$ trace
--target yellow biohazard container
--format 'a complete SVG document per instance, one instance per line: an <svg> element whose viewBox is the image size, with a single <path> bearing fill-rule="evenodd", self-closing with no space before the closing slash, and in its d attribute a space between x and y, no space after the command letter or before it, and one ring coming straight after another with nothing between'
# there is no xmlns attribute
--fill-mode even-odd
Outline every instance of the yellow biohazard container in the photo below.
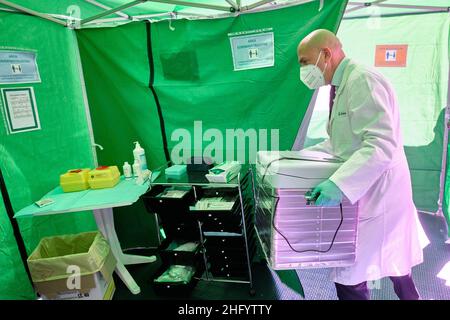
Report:
<svg viewBox="0 0 450 320"><path fill-rule="evenodd" d="M110 188L115 186L119 182L120 178L120 174L119 170L117 166L101 166L89 172L88 182L91 189L95 189Z"/></svg>
<svg viewBox="0 0 450 320"><path fill-rule="evenodd" d="M89 173L92 169L86 168L84 169L73 169L68 171L64 174L60 175L60 184L64 192L71 192L80 191L84 190L89 189L89 185L88 181Z"/></svg>

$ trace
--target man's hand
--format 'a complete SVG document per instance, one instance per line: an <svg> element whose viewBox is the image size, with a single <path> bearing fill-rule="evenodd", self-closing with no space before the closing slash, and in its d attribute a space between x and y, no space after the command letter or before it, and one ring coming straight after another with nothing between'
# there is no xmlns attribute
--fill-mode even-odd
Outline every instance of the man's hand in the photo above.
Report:
<svg viewBox="0 0 450 320"><path fill-rule="evenodd" d="M341 190L332 181L327 179L327 180L321 183L313 189L312 193L312 197L315 198L319 194L320 194L315 203L316 206L336 206L340 204L343 198L343 194Z"/></svg>

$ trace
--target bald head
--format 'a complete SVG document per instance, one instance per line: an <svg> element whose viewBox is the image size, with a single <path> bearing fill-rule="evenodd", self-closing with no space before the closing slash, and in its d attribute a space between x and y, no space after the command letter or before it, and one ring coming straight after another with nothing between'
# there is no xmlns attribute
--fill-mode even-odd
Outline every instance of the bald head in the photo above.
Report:
<svg viewBox="0 0 450 320"><path fill-rule="evenodd" d="M319 29L312 32L302 39L297 48L298 61L301 65L316 64L324 73L325 79L327 84L331 83L331 80L337 67L345 56L345 53L343 52L341 43L335 34L326 29Z"/></svg>
<svg viewBox="0 0 450 320"><path fill-rule="evenodd" d="M314 31L309 34L299 43L298 48L298 52L304 51L312 48L313 49L329 48L335 50L342 49L342 45L336 35L328 30L324 29L319 29Z"/></svg>

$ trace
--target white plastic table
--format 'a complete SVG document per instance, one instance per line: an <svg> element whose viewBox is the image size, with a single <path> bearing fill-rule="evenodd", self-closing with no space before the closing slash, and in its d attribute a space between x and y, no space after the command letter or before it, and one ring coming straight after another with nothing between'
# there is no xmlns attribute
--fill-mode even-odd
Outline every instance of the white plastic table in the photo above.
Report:
<svg viewBox="0 0 450 320"><path fill-rule="evenodd" d="M109 243L112 251L117 261L116 272L120 278L126 285L133 294L140 294L140 288L124 265L151 263L156 261L156 256L144 256L132 255L123 253L122 249L115 230L113 212L113 208L131 205L137 201L141 195L148 190L150 181L138 186L135 182L135 179L125 180L122 176L120 181L114 188L100 189L92 189L76 192L64 193L61 187L56 187L42 198L50 198L55 201L53 204L40 208L34 204L27 206L15 214L14 218L18 218L58 214L73 212L88 211L92 210L98 227Z"/></svg>

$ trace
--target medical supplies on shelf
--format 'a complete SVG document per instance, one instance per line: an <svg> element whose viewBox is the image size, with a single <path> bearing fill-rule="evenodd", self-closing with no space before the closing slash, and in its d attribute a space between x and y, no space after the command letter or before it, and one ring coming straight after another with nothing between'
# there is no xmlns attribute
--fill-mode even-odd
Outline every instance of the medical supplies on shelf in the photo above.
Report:
<svg viewBox="0 0 450 320"><path fill-rule="evenodd" d="M178 178L185 174L187 170L187 166L185 165L177 164L179 165L173 165L165 169L165 175L169 178Z"/></svg>
<svg viewBox="0 0 450 320"><path fill-rule="evenodd" d="M209 171L205 176L209 182L216 183L226 183L230 181L236 177L241 169L241 164L235 160L230 162L224 162L220 164L215 166L211 169Z"/></svg>
<svg viewBox="0 0 450 320"><path fill-rule="evenodd" d="M158 214L160 223L167 237L160 246L160 252L163 263L167 271L167 265L186 265L195 266L197 280L216 281L223 281L250 284L250 295L256 294L253 287L251 264L256 252L256 239L254 235L253 212L254 208L251 193L251 186L252 176L249 168L244 168L236 179L220 186L207 182L203 173L192 175L187 175L180 180L170 180L165 174L152 182L152 188L142 196L148 212ZM153 283L160 290L164 290L172 296L183 289L187 293L197 282L193 280L189 284L180 285ZM161 274L157 272L156 279Z"/></svg>

